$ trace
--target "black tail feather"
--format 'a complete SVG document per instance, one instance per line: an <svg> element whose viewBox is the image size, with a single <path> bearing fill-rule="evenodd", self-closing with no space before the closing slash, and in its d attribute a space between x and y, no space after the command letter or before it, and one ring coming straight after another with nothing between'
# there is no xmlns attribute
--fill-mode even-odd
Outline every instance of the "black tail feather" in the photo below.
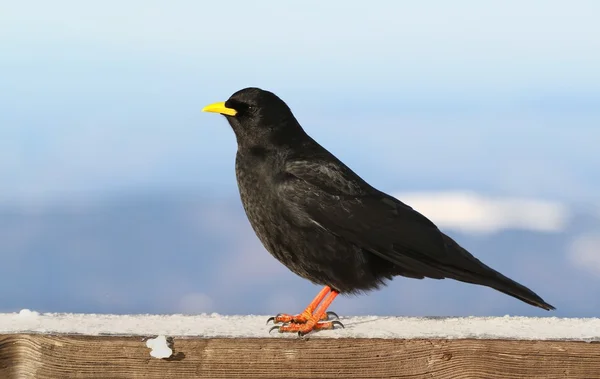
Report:
<svg viewBox="0 0 600 379"><path fill-rule="evenodd" d="M528 288L522 285L490 268L490 272L489 275L482 276L478 275L460 276L456 275L455 279L461 281L491 287L503 293L518 299L528 304L547 310L554 310L555 307L545 301L539 296Z"/></svg>
<svg viewBox="0 0 600 379"><path fill-rule="evenodd" d="M479 285L488 286L508 295L516 298L528 304L547 310L554 310L555 307L546 302L538 295L528 288L507 277L486 265L480 261L449 237L444 235L447 247L451 249L464 259L468 260L470 264L464 265L460 268L452 267L444 267L445 273L449 273L448 277L461 281ZM469 270L464 268L469 266Z"/></svg>

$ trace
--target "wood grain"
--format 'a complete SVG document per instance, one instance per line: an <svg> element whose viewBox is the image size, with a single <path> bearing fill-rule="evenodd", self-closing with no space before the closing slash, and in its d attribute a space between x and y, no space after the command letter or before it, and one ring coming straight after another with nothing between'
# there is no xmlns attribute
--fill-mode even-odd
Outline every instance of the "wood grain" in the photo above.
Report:
<svg viewBox="0 0 600 379"><path fill-rule="evenodd" d="M237 378L284 378L288 379L303 378L484 378L600 378L600 343L556 341L492 340L472 339L450 340L348 339L234 338L227 339L173 338L174 356L168 359L151 358L143 337L24 334L0 335L0 379L47 378Z"/></svg>

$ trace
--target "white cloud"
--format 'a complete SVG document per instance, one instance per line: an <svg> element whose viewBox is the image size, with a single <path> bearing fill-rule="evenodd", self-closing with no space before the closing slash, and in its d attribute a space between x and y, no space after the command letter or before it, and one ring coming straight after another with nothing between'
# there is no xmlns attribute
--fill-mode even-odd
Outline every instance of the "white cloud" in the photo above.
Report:
<svg viewBox="0 0 600 379"><path fill-rule="evenodd" d="M573 266L600 276L600 234L586 234L578 237L572 242L568 250L567 255L569 260Z"/></svg>
<svg viewBox="0 0 600 379"><path fill-rule="evenodd" d="M401 201L417 210L435 223L442 229L446 228L475 233L491 233L506 229L521 229L548 232L556 232L563 229L569 217L568 209L560 203L533 199L518 198L488 197L470 192L419 192L415 193L399 193L395 195Z"/></svg>

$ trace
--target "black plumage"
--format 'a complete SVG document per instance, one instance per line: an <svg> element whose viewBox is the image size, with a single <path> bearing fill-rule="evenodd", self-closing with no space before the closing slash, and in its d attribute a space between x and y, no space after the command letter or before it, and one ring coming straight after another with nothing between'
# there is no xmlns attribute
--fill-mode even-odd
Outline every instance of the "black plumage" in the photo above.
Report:
<svg viewBox="0 0 600 379"><path fill-rule="evenodd" d="M248 218L257 235L267 250L294 273L315 283L327 286L338 293L356 293L375 289L394 277L399 275L418 279L427 278L440 279L447 278L490 287L535 306L548 310L555 309L529 289L485 265L439 229L427 218L407 205L371 186L308 135L300 125L287 105L273 93L256 88L247 88L234 93L226 102L208 106L203 110L221 113L225 115L235 134L238 146L235 169L242 202Z"/></svg>

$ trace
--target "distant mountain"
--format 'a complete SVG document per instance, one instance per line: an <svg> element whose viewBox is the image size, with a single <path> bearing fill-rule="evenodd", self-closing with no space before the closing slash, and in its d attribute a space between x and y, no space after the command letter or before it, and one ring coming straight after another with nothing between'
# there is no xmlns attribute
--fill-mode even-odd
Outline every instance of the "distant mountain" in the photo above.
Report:
<svg viewBox="0 0 600 379"><path fill-rule="evenodd" d="M203 197L171 193L164 194L125 196L93 202L75 202L33 207L2 207L0 214L0 312L15 311L26 308L42 311L107 313L271 313L300 311L318 289L290 272L264 251L247 222L238 198ZM499 230L483 233L456 228L446 222L441 228L486 263L527 286L559 309L555 312L546 312L529 306L493 290L452 281L420 280L397 278L385 289L369 295L337 299L332 309L347 314L444 315L495 315L600 316L600 262L589 260L577 242L600 231L599 212L567 207L569 217L555 230L532 230L506 227ZM574 246L578 246L578 255L574 256Z"/></svg>

